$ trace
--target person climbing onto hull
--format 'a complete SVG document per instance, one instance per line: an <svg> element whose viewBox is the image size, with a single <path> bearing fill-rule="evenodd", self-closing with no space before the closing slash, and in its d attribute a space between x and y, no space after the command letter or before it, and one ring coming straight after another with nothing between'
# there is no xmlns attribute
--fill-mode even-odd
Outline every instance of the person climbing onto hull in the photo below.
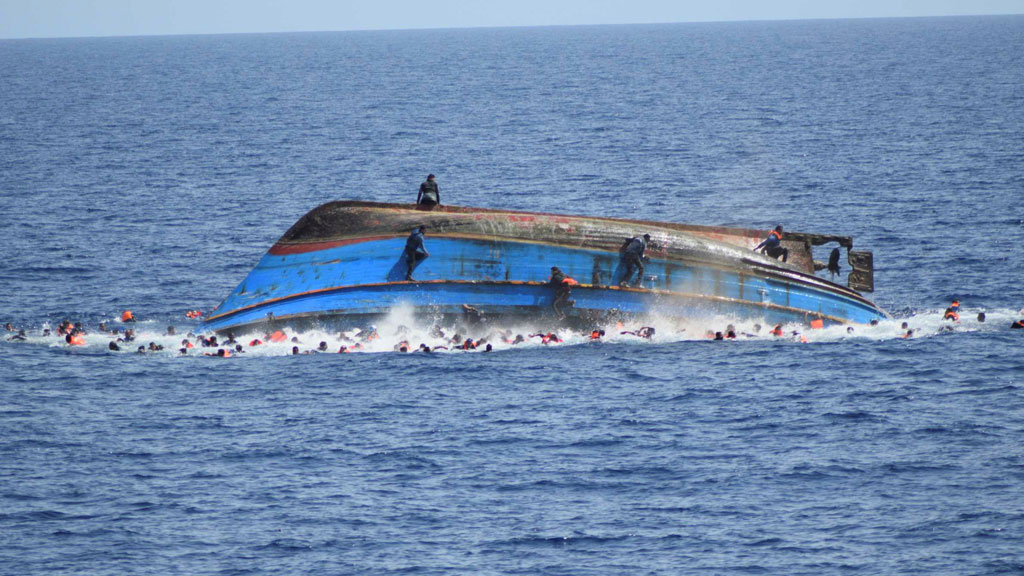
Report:
<svg viewBox="0 0 1024 576"><path fill-rule="evenodd" d="M404 256L407 266L406 281L414 281L412 274L415 268L424 260L429 257L429 252L425 249L424 242L424 237L426 226L422 225L412 231L408 239L404 251Z"/></svg>
<svg viewBox="0 0 1024 576"><path fill-rule="evenodd" d="M637 275L636 280L632 284L633 287L641 287L643 282L644 272L645 251L651 238L649 234L645 234L641 237L633 237L627 240L623 245L621 249L621 254L620 263L623 268L623 276L619 283L620 286L625 287L630 286L630 281L635 271Z"/></svg>
<svg viewBox="0 0 1024 576"><path fill-rule="evenodd" d="M783 229L782 225L777 225L774 230L770 231L768 237L754 248L754 251L760 251L772 258L779 259L781 258L782 262L787 262L789 253L788 249L784 248L781 244Z"/></svg>
<svg viewBox="0 0 1024 576"><path fill-rule="evenodd" d="M570 300L572 286L579 285L576 280L566 275L557 267L553 266L551 269L551 276L548 284L553 287L555 291L555 295L551 306L559 319L563 319L567 316L562 309L564 306L573 307L576 301Z"/></svg>

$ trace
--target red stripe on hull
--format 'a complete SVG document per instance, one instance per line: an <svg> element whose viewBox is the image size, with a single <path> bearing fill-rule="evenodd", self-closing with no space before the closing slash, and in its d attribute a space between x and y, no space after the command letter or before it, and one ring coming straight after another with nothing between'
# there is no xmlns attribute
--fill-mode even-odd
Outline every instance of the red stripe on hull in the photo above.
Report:
<svg viewBox="0 0 1024 576"><path fill-rule="evenodd" d="M269 253L273 255L285 255L298 254L318 251L336 247L372 241L394 238L399 237L394 235L382 235L380 236L372 236L333 241L318 242L297 244L276 244L270 248Z"/></svg>

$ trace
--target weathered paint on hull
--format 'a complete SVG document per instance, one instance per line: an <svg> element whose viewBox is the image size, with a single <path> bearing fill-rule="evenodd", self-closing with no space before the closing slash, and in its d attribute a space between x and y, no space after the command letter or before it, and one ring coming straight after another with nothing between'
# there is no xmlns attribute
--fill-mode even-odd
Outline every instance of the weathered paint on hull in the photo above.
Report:
<svg viewBox="0 0 1024 576"><path fill-rule="evenodd" d="M307 215L275 245L206 322L202 329L222 331L260 324L271 318L279 321L380 315L403 303L424 314L460 314L465 303L489 315L532 315L549 313L553 290L544 283L554 265L582 283L572 291L576 306L570 313L590 317L610 311L689 318L715 314L763 319L767 322L806 320L817 316L832 322L867 322L886 314L855 292L769 260L744 249L674 230L622 228L604 238L601 222L562 216L550 217L555 224L533 237L529 233L538 217L524 225L522 213L492 214L482 219L462 208L458 214L427 214L405 207L377 209L358 204L357 225L322 232L335 222L318 223L314 234L300 228ZM625 234L640 234L649 230L663 249L650 251L643 290L614 288L622 273L616 248ZM429 223L427 246L431 256L417 267L414 276L423 282L404 282L406 269L402 253L409 229L422 220ZM499 227L500 215L507 215L514 226ZM557 243L547 238L562 231Z"/></svg>
<svg viewBox="0 0 1024 576"><path fill-rule="evenodd" d="M304 323L321 321L356 320L383 316L397 306L412 305L417 315L429 317L466 317L463 305L468 302L491 317L510 317L531 318L551 315L552 289L543 283L494 283L433 281L331 289L292 297L244 310L223 319L213 319L205 325L207 330L258 328L267 323L300 321ZM819 317L838 324L850 319L770 303L755 305L751 302L701 294L686 294L627 288L579 286L573 290L574 307L568 312L575 317L597 320L607 313L620 313L626 315L657 315L681 319L694 319L718 316L759 319L767 323L802 322ZM863 319L879 317L865 310Z"/></svg>

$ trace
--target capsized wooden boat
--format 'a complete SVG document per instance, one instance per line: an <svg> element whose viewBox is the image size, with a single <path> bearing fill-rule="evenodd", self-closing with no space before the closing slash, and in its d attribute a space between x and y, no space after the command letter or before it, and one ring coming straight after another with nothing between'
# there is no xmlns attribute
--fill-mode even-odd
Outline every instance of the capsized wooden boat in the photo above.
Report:
<svg viewBox="0 0 1024 576"><path fill-rule="evenodd" d="M852 238L787 232L782 244L791 252L786 264L751 250L766 236L766 231L596 217L536 213L451 206L423 206L336 200L313 209L292 226L199 328L208 331L237 331L265 329L268 325L369 322L400 305L411 306L417 314L434 317L465 315L466 306L489 317L525 317L551 315L554 290L547 282L553 265L581 283L571 291L575 306L567 311L571 319L594 322L616 315L651 315L683 319L721 316L776 322L866 323L888 315L856 290L873 291L872 253L852 251ZM619 287L623 272L619 252L625 238L646 234L652 236L642 287ZM816 277L811 246L835 243L848 250L850 288ZM408 234L419 225L427 225L426 246L430 256L415 269L415 281L405 281L407 269L403 253Z"/></svg>

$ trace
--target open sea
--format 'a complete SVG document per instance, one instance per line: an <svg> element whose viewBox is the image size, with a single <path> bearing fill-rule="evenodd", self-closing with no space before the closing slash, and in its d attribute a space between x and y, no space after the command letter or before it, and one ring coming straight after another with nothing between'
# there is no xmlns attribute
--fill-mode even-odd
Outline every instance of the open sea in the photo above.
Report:
<svg viewBox="0 0 1024 576"><path fill-rule="evenodd" d="M0 321L27 331L27 342L0 342L0 574L558 574L901 574L958 575L1024 573L1024 332L1008 329L1024 306L1024 17L988 17L0 41ZM701 325L685 332L660 331L652 342L617 336L593 345L574 335L558 346L525 345L481 353L396 354L398 318L381 326L382 340L367 353L290 356L282 343L228 359L178 355L168 324L185 334L194 324L184 312L218 305L283 232L310 208L336 198L410 203L427 172L436 173L445 204L555 212L851 235L876 257L876 301L894 316L878 326L811 331L808 343L758 337L708 342ZM117 327L123 309L136 312L140 344L166 344L162 353L109 352L98 322ZM40 333L66 318L86 325L87 346L72 349ZM964 306L960 323L942 322L941 313L954 297ZM304 350L337 335L299 334Z"/></svg>

